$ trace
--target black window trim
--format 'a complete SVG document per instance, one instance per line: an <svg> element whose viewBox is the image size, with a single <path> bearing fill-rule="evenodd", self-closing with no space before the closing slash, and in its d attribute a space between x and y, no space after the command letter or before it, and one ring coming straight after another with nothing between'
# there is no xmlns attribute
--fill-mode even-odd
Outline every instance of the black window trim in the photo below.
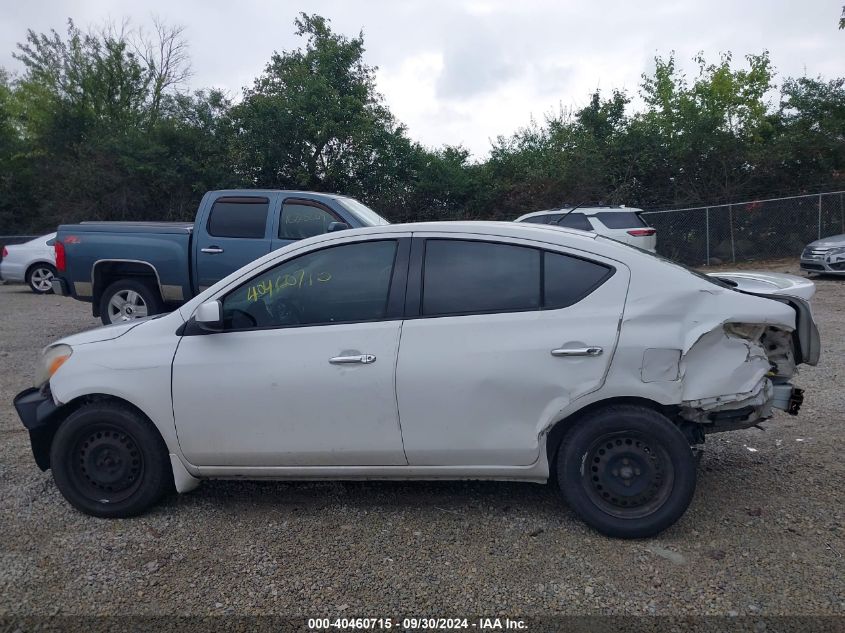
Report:
<svg viewBox="0 0 845 633"><path fill-rule="evenodd" d="M260 240L267 239L268 216L271 206L271 201L269 197L265 196L220 196L212 201L207 217L205 229L207 236L222 239L241 239ZM267 204L267 209L265 213L264 234L260 237L238 237L212 234L210 226L214 208L218 202L222 203L245 204Z"/></svg>
<svg viewBox="0 0 845 633"><path fill-rule="evenodd" d="M308 250L264 269L260 272L239 283L215 300L222 302L231 294L274 267L294 260L300 257L331 248L355 244L389 241L397 242L389 284L384 318L287 325L274 325L213 331L202 329L196 323L193 317L184 325L180 335L187 336L236 333L283 329L294 329L306 327L326 327L362 323L388 322L402 320L412 237L380 237L376 239L355 240L331 244Z"/></svg>
<svg viewBox="0 0 845 633"><path fill-rule="evenodd" d="M406 289L404 318L408 320L419 319L427 319L476 315L544 312L567 309L579 303L594 292L614 275L617 269L614 265L572 253L553 250L542 246L500 240L493 237L478 239L465 235L450 236L414 236L410 254ZM464 241L487 243L502 245L519 246L540 251L540 306L536 309L525 309L470 311L431 315L422 315L422 300L424 289L424 275L425 243L429 240ZM561 255L604 267L608 270L606 274L568 305L550 308L545 306L545 253Z"/></svg>
<svg viewBox="0 0 845 633"><path fill-rule="evenodd" d="M314 207L326 212L334 218L338 222L348 223L341 218L339 214L324 203L314 200L304 198L288 197L282 199L279 207L277 227L275 235L272 239L298 241L306 238L298 238L282 237L280 233L282 229L282 218L284 211L285 204L295 204Z"/></svg>

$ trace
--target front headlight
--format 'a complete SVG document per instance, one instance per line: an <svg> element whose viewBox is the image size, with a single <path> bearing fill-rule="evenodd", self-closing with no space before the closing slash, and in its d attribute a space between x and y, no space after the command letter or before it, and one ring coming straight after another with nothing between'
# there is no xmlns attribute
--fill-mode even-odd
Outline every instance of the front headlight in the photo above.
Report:
<svg viewBox="0 0 845 633"><path fill-rule="evenodd" d="M35 372L35 386L40 387L50 380L56 372L70 357L72 353L72 349L69 345L63 344L46 347L42 354Z"/></svg>

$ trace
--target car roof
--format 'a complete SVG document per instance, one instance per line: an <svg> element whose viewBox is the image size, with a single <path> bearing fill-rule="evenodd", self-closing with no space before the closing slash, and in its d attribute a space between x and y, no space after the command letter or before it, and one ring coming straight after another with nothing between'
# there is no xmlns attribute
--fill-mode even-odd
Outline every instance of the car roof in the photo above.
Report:
<svg viewBox="0 0 845 633"><path fill-rule="evenodd" d="M349 199L350 196L337 193L300 190L266 189L223 189L219 190L214 190L207 192L210 194L235 196L258 195L283 194L287 195L291 194L296 195L305 195L316 198L337 199Z"/></svg>
<svg viewBox="0 0 845 633"><path fill-rule="evenodd" d="M581 214L589 216L593 216L599 213L612 213L631 212L638 213L643 211L642 209L633 207L611 206L584 206L573 209L570 207L563 207L558 209L554 209L531 212L518 217L514 222L519 222L527 218L571 212L573 214Z"/></svg>
<svg viewBox="0 0 845 633"><path fill-rule="evenodd" d="M617 259L628 259L639 255L638 250L594 232L548 225L502 221L442 221L384 225L351 229L318 235L296 242L298 246L304 247L332 241L352 234L359 235L381 235L419 233L453 235L457 240L462 235L481 237L521 239L580 250Z"/></svg>

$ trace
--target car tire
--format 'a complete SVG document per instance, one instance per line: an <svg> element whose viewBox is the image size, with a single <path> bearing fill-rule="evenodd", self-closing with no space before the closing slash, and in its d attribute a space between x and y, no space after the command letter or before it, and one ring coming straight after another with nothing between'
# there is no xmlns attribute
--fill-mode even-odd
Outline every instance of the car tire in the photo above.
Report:
<svg viewBox="0 0 845 633"><path fill-rule="evenodd" d="M54 480L65 499L78 510L93 516L108 518L130 517L142 513L159 500L173 485L168 452L162 439L155 427L146 417L127 405L113 402L96 402L83 406L76 410L60 425L52 442L50 457Z"/></svg>
<svg viewBox="0 0 845 633"><path fill-rule="evenodd" d="M655 410L635 405L615 405L589 413L564 435L557 454L557 478L562 494L570 506L586 523L605 535L622 538L640 538L654 536L672 525L684 514L694 495L696 480L696 462L688 441L675 424Z"/></svg>
<svg viewBox="0 0 845 633"><path fill-rule="evenodd" d="M56 273L55 267L50 264L44 263L39 263L31 266L27 271L25 277L25 281L31 291L37 294L45 294L52 293L52 280Z"/></svg>
<svg viewBox="0 0 845 633"><path fill-rule="evenodd" d="M128 321L161 313L163 309L163 303L157 290L145 281L134 279L121 279L110 284L102 293L99 304L101 321L106 325Z"/></svg>

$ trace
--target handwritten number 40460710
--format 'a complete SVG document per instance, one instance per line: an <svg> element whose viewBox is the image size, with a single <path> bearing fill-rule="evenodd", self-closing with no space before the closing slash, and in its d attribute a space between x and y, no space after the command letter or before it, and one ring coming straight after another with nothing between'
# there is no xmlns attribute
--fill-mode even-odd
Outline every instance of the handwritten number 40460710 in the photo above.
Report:
<svg viewBox="0 0 845 633"><path fill-rule="evenodd" d="M332 276L331 273L325 272L314 274L303 269L295 272L278 276L275 280L269 279L261 281L250 287L247 293L247 297L248 301L253 302L266 295L272 296L274 293L289 287L295 287L300 288L306 285L313 286L315 282L320 283L325 283L331 280Z"/></svg>

